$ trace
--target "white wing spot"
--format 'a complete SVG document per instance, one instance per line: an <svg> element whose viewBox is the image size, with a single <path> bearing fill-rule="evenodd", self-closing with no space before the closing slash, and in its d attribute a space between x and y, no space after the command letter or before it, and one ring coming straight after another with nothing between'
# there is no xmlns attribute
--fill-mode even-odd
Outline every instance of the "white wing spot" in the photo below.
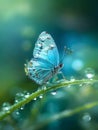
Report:
<svg viewBox="0 0 98 130"><path fill-rule="evenodd" d="M50 34L45 33L47 34L45 34L41 36L40 35L40 40L45 41L46 39L50 39L52 38L48 35Z"/></svg>
<svg viewBox="0 0 98 130"><path fill-rule="evenodd" d="M42 44L37 44L39 48L40 46L41 48Z"/></svg>
<svg viewBox="0 0 98 130"><path fill-rule="evenodd" d="M53 48L56 46L52 44L49 46Z"/></svg>
<svg viewBox="0 0 98 130"><path fill-rule="evenodd" d="M36 53L35 58L37 58L41 55L37 54Z"/></svg>
<svg viewBox="0 0 98 130"><path fill-rule="evenodd" d="M56 47L56 46L52 44L49 46L49 50L51 50Z"/></svg>

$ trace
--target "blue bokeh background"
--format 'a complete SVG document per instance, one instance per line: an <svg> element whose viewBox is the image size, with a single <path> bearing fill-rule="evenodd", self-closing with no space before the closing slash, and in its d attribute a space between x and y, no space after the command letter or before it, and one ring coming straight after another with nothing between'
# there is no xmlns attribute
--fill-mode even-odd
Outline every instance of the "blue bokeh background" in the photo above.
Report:
<svg viewBox="0 0 98 130"><path fill-rule="evenodd" d="M70 79L73 75L75 79L85 78L84 73L85 69L89 67L93 69L97 78L98 70L98 8L97 6L98 4L96 0L80 0L76 1L68 0L59 0L61 1L53 0L1 0L0 3L0 104L6 101L13 103L14 98L16 93L20 91L27 90L32 92L38 87L35 83L26 77L24 70L24 63L32 58L32 54L35 43L39 35L42 31L46 31L51 34L54 39L56 43L61 57L62 57L64 46L71 48L73 52L70 56L66 54L64 61L64 67L62 70L66 78ZM69 98L67 102L70 100ZM78 125L77 128L78 130Z"/></svg>

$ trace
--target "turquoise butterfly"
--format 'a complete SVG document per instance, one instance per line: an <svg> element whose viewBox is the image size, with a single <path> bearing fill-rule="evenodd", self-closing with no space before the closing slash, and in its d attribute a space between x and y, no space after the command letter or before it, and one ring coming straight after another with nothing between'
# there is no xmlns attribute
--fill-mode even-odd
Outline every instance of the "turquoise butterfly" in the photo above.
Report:
<svg viewBox="0 0 98 130"><path fill-rule="evenodd" d="M49 81L52 77L58 73L63 66L63 65L60 61L58 50L56 45L52 37L51 36L51 35L44 31L40 34L36 43L35 46L33 53L33 58L26 64L25 65L25 71L27 75L28 75L30 79L34 80L36 83L41 85L47 83L47 81Z"/></svg>

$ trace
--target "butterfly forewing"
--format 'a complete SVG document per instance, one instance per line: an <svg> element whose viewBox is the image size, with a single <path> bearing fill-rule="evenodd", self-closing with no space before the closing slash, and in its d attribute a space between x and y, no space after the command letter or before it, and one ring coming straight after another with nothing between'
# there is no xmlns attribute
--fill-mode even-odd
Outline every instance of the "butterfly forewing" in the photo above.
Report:
<svg viewBox="0 0 98 130"><path fill-rule="evenodd" d="M46 33L47 32L42 32L39 36L39 37L35 45L34 52L33 51L33 56L36 58L41 58L46 60L52 64L56 66L59 64L59 56L57 47L53 39L50 34Z"/></svg>

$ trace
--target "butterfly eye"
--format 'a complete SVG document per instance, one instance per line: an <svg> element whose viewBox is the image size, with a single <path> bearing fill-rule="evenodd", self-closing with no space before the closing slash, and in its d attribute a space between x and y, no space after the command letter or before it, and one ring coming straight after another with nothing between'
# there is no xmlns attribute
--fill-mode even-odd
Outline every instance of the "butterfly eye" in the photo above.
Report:
<svg viewBox="0 0 98 130"><path fill-rule="evenodd" d="M62 68L63 66L63 64L60 64L59 67Z"/></svg>

